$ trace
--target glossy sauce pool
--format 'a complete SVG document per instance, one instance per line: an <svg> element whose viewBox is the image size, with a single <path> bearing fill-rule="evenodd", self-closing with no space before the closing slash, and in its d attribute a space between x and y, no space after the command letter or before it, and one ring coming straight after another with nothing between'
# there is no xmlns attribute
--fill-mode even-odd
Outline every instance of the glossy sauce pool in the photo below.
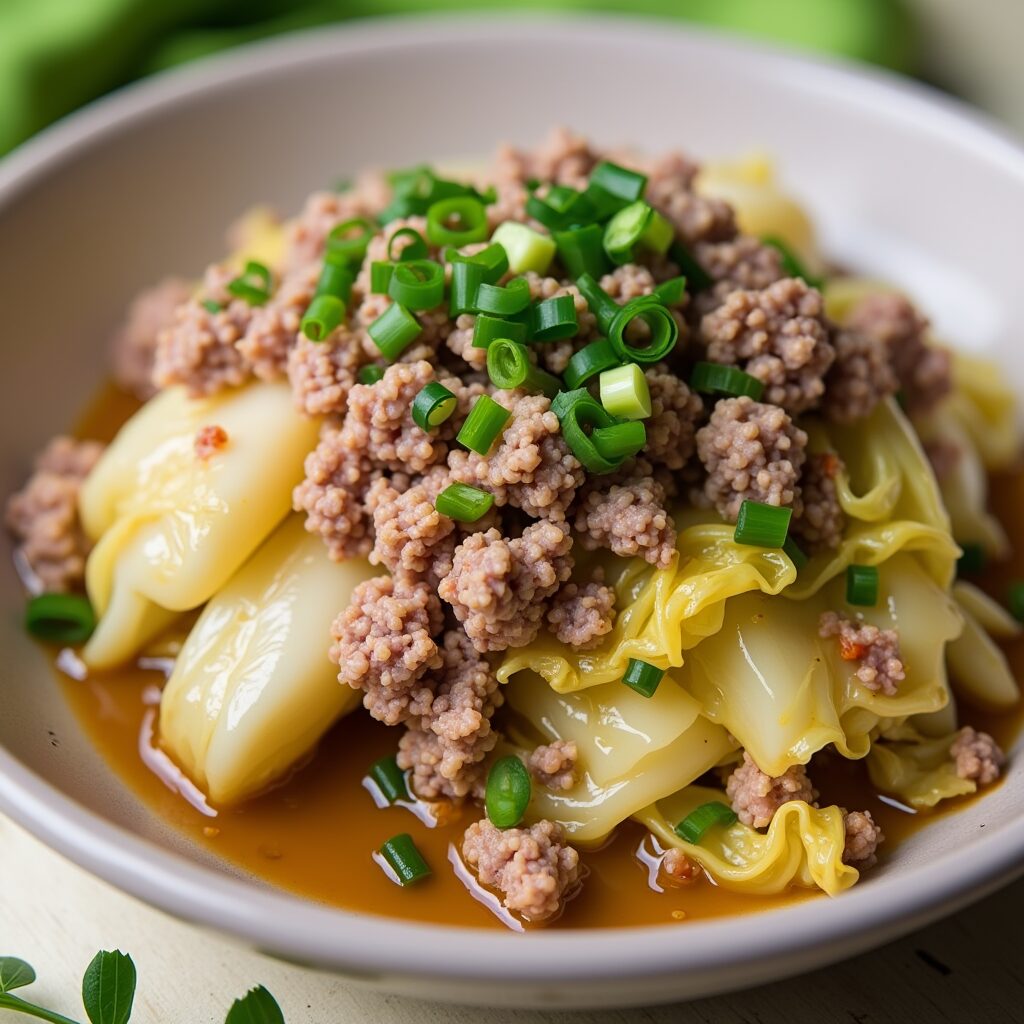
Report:
<svg viewBox="0 0 1024 1024"><path fill-rule="evenodd" d="M192 805L150 768L139 751L163 675L159 671L134 669L76 680L61 674L63 689L83 728L116 772L157 816L233 865L265 881L320 902L359 911L435 923L498 928L507 926L469 891L448 862L464 830L480 812L467 806L430 828L406 806L379 808L362 781L371 762L396 750L397 731L378 724L361 711L342 720L323 740L315 757L282 786L242 806L209 814ZM570 901L556 928L672 924L767 909L822 896L814 891L795 889L785 895L766 898L731 893L705 880L682 885L659 884L650 868L651 846L641 826L626 822L603 849L582 853L588 873L581 896ZM871 789L863 764L832 757L815 764L814 781L825 802L870 811L888 836L881 856L935 815L909 814L885 802ZM371 856L386 838L409 831L434 873L431 879L405 890L390 881ZM1024 522L1014 512L1024 502L1024 472L999 479L992 504L1010 531L1015 551L1024 553ZM111 393L102 395L81 425L81 435L108 439L135 408L135 403ZM961 720L991 733L1004 748L1011 746L1021 724L1021 709L995 717L963 705ZM1014 564L993 567L984 582L995 596L1003 596L1009 579L1024 578L1024 558L1015 555ZM1024 677L1023 637L1006 646L1017 677ZM948 801L940 814L955 813L959 801Z"/></svg>

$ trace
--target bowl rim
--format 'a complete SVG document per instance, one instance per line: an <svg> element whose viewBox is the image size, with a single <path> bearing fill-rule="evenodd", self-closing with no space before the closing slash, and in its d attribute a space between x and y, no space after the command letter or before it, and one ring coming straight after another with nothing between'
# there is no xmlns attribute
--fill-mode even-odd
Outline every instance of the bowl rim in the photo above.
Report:
<svg viewBox="0 0 1024 1024"><path fill-rule="evenodd" d="M176 916L239 937L285 960L336 968L369 980L383 981L391 976L546 983L690 976L756 963L761 978L769 966L775 978L857 952L949 913L1024 873L1024 813L977 840L967 861L955 849L843 895L841 900L815 900L789 907L675 928L668 925L533 933L526 942L511 932L409 922L329 907L228 874L157 845L94 814L31 771L0 746L0 810L75 863L125 891ZM1024 186L1024 149L1014 137L965 104L889 72L844 61L832 61L694 28L624 17L539 16L484 14L369 19L258 42L133 84L59 121L0 161L0 212L42 175L195 94L280 72L300 62L344 59L348 54L428 46L437 41L487 42L499 29L504 39L570 31L575 38L671 40L670 46L709 49L722 58L758 61L770 75L797 77L820 92L940 136L951 146L970 149L974 158L994 163Z"/></svg>

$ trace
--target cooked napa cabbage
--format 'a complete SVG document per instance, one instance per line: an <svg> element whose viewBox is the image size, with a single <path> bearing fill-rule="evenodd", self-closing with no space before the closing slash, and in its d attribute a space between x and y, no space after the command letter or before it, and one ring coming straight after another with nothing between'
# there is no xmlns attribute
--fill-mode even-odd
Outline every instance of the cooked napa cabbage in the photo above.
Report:
<svg viewBox="0 0 1024 1024"><path fill-rule="evenodd" d="M336 666L329 661L330 625L337 611L348 603L355 586L375 573L367 561L358 558L339 564L331 561L320 538L304 531L301 516L291 516L209 602L184 644L162 698L160 710L160 743L215 804L236 803L267 787L303 758L338 717L360 704L360 693L338 683Z"/></svg>
<svg viewBox="0 0 1024 1024"><path fill-rule="evenodd" d="M723 728L701 716L699 704L667 675L649 700L617 682L566 694L556 693L543 679L532 673L523 673L506 690L508 704L535 739L545 742L560 739L576 741L581 765L580 779L572 789L561 793L537 786L530 809L530 819L549 819L561 823L576 843L595 844L607 837L615 827L643 807L691 783L737 748Z"/></svg>
<svg viewBox="0 0 1024 1024"><path fill-rule="evenodd" d="M699 845L689 844L675 833L674 827L696 808L713 801L723 802L724 794L720 791L702 786L691 786L643 809L636 816L666 847L675 846L707 870L718 884L725 888L750 894L771 895L783 892L791 886L817 887L833 896L852 885L859 879L859 871L842 862L845 845L845 827L843 814L839 807L814 808L803 801L791 801L778 808L765 834L739 822L728 827L716 826L707 830Z"/></svg>
<svg viewBox="0 0 1024 1024"><path fill-rule="evenodd" d="M993 640L993 636L1009 636L1019 634L1020 627L1002 608L976 588L960 582L953 590L964 624L962 634L947 646L947 661L954 689L975 704L998 710L1012 707L1020 698L1020 689L1003 652Z"/></svg>
<svg viewBox="0 0 1024 1024"><path fill-rule="evenodd" d="M87 562L86 586L99 618L99 626L82 654L92 668L110 667L130 659L178 612L199 607L216 592L288 513L292 488L302 479L304 458L317 442L317 424L295 412L287 385L259 383L204 399L189 399L182 388L167 389L151 400L124 426L81 488L80 513L84 531L96 544ZM196 455L194 441L200 427L219 424L227 433L227 447L205 460Z"/></svg>
<svg viewBox="0 0 1024 1024"><path fill-rule="evenodd" d="M948 755L956 733L929 739L915 734L913 729L905 728L895 734L907 736L904 741L890 742L882 739L874 744L868 758L869 774L874 785L881 791L894 796L916 808L931 808L942 800L975 792L977 788L976 781L961 778L957 773L955 762Z"/></svg>

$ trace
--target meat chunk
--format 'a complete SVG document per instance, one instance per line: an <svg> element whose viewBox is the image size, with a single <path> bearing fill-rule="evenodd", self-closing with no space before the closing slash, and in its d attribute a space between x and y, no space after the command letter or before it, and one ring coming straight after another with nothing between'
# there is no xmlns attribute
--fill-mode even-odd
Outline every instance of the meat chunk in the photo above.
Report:
<svg viewBox="0 0 1024 1024"><path fill-rule="evenodd" d="M965 726L958 732L950 750L950 756L955 762L957 774L960 778L972 780L981 785L987 785L998 779L1007 758L992 736L984 732L976 731L972 726Z"/></svg>
<svg viewBox="0 0 1024 1024"><path fill-rule="evenodd" d="M585 187L587 179L598 158L585 137L574 134L564 127L560 126L552 130L541 145L532 150L520 150L506 144L498 148L493 165L495 177L500 181L524 183L532 179L580 188Z"/></svg>
<svg viewBox="0 0 1024 1024"><path fill-rule="evenodd" d="M497 444L487 456L459 450L452 450L448 462L453 480L481 487L493 494L497 506L513 505L535 518L562 521L584 477L582 466L571 452L562 436L558 419L550 409L550 400L542 395L530 395L515 391L497 391L493 398L513 414Z"/></svg>
<svg viewBox="0 0 1024 1024"><path fill-rule="evenodd" d="M714 362L739 366L765 384L764 402L782 406L793 415L817 406L825 390L824 378L834 358L820 293L798 278L785 278L761 290L741 290L730 293L719 307L704 316L701 322L701 336L707 346L707 358Z"/></svg>
<svg viewBox="0 0 1024 1024"><path fill-rule="evenodd" d="M779 251L754 237L742 235L734 239L720 242L702 242L694 246L693 255L712 282L711 286L697 295L694 301L694 311L699 316L709 312L721 304L730 293L736 290L762 290L785 277Z"/></svg>
<svg viewBox="0 0 1024 1024"><path fill-rule="evenodd" d="M844 660L861 662L854 676L869 690L891 696L897 693L899 682L905 678L904 666L900 658L898 631L894 630L881 630L874 625L858 623L834 612L822 613L819 624L819 635L823 638L838 637L841 656Z"/></svg>
<svg viewBox="0 0 1024 1024"><path fill-rule="evenodd" d="M699 878L702 873L700 865L693 861L680 849L676 847L670 847L661 858L660 869L661 873L672 881L677 883L693 881Z"/></svg>
<svg viewBox="0 0 1024 1024"><path fill-rule="evenodd" d="M357 384L351 387L348 398L348 410L341 430L351 450L361 453L378 465L397 472L419 473L445 458L448 446L433 433L424 432L414 421L411 414L413 401L423 387L435 379L434 367L426 359L413 363L396 363L387 368L382 379L371 385Z"/></svg>
<svg viewBox="0 0 1024 1024"><path fill-rule="evenodd" d="M879 401L896 392L898 383L891 365L887 347L878 339L864 332L844 328L832 335L836 358L825 379L826 391L822 409L828 418L838 423L850 423L870 415Z"/></svg>
<svg viewBox="0 0 1024 1024"><path fill-rule="evenodd" d="M276 380L284 376L288 365L290 351L297 339L302 319L314 296L322 264L318 261L294 271L285 278L278 289L268 302L255 308L244 336L238 341L237 348L251 366L256 376L265 380Z"/></svg>
<svg viewBox="0 0 1024 1024"><path fill-rule="evenodd" d="M455 547L454 522L437 511L433 505L437 495L420 482L401 493L394 489L386 479L382 478L373 483L367 498L367 506L372 509L375 539L370 561L374 564L383 564L394 574L402 573L417 577L426 577L434 584L450 570ZM445 571L436 575L435 566L439 558Z"/></svg>
<svg viewBox="0 0 1024 1024"><path fill-rule="evenodd" d="M469 866L476 870L480 883L500 890L505 907L532 922L548 920L556 916L579 879L580 867L578 852L567 843L564 831L558 824L545 820L527 828L499 829L485 819L469 826L463 841L463 854Z"/></svg>
<svg viewBox="0 0 1024 1024"><path fill-rule="evenodd" d="M339 681L364 692L363 704L373 717L390 725L400 723L426 699L420 682L427 671L441 667L442 660L433 636L441 630L442 616L438 599L427 584L400 577L382 576L365 581L354 589L350 605L333 622L330 658L339 666Z"/></svg>
<svg viewBox="0 0 1024 1024"><path fill-rule="evenodd" d="M681 181L662 178L652 178L648 185L647 201L656 208L670 221L678 238L688 247L700 243L715 243L728 242L736 236L737 228L734 212L730 204L721 198L699 195L690 188L680 187Z"/></svg>
<svg viewBox="0 0 1024 1024"><path fill-rule="evenodd" d="M338 561L369 553L372 547L371 521L365 506L366 494L376 475L370 463L343 430L328 425L323 431L318 446L305 460L305 478L293 492L293 508L306 513L306 529L321 536L327 546L330 557Z"/></svg>
<svg viewBox="0 0 1024 1024"><path fill-rule="evenodd" d="M847 327L862 332L885 346L901 389L905 406L912 413L926 413L952 389L951 357L948 351L927 344L928 321L922 317L906 297L896 293L875 293L865 297L853 307L847 319Z"/></svg>
<svg viewBox="0 0 1024 1024"><path fill-rule="evenodd" d="M118 386L145 401L155 393L152 378L158 335L175 322L175 314L179 306L188 301L192 291L190 282L170 276L138 295L130 305L124 322L113 338L113 373Z"/></svg>
<svg viewBox="0 0 1024 1024"><path fill-rule="evenodd" d="M885 837L881 829L874 821L870 811L844 812L845 844L842 859L844 863L857 867L861 871L871 868L877 863L876 849L884 841Z"/></svg>
<svg viewBox="0 0 1024 1024"><path fill-rule="evenodd" d="M251 374L251 367L236 345L248 328L256 307L228 293L227 286L237 275L237 271L225 263L208 267L200 293L176 308L173 324L159 333L154 361L153 382L158 389L183 384L194 398L215 393L225 388L244 384Z"/></svg>
<svg viewBox="0 0 1024 1024"><path fill-rule="evenodd" d="M422 707L413 707L420 715L408 722L409 728L400 741L398 757L399 767L413 770L413 789L421 798L434 800L442 797L460 799L470 794L481 795L485 781L484 758L495 746L499 736L491 724L494 713L504 701L496 678L485 659L478 653L462 630L450 630L445 635L441 655L443 663L439 674L433 673L424 681L437 684L428 702L421 700Z"/></svg>
<svg viewBox="0 0 1024 1024"><path fill-rule="evenodd" d="M453 330L448 334L445 343L450 351L465 362L472 369L478 371L484 370L486 366L486 348L474 347L473 342L476 320L476 315L463 313L456 318Z"/></svg>
<svg viewBox="0 0 1024 1024"><path fill-rule="evenodd" d="M813 805L819 795L811 784L803 765L790 766L782 776L774 778L761 771L749 754L744 750L742 763L730 774L726 784L726 793L731 802L732 808L741 822L755 828L763 828L769 825L779 807L790 801L801 800Z"/></svg>
<svg viewBox="0 0 1024 1024"><path fill-rule="evenodd" d="M650 476L643 476L611 484L606 491L601 488L600 478L587 490L577 508L574 525L586 550L604 547L623 557L639 556L658 568L666 568L674 558L676 533L674 522L666 509L666 496L663 486Z"/></svg>
<svg viewBox="0 0 1024 1024"><path fill-rule="evenodd" d="M559 641L580 650L588 650L599 646L604 638L613 628L615 617L615 591L599 580L595 579L583 584L567 583L560 588L553 600L547 615L549 626Z"/></svg>
<svg viewBox="0 0 1024 1024"><path fill-rule="evenodd" d="M845 527L846 518L839 501L835 478L842 464L838 456L830 452L808 455L800 481L801 492L800 513L793 519L791 530L809 553L837 549L841 543Z"/></svg>
<svg viewBox="0 0 1024 1024"><path fill-rule="evenodd" d="M536 636L544 616L546 601L570 575L573 562L571 555L572 539L566 525L540 521L526 528L521 537L510 540L494 529L471 535L456 548L452 570L439 582L438 595L449 603L478 652L497 651L530 643Z"/></svg>
<svg viewBox="0 0 1024 1024"><path fill-rule="evenodd" d="M776 506L792 506L799 495L798 485L805 458L807 434L796 427L782 408L757 402L747 396L718 400L708 424L696 433L698 456L709 474L704 487L705 494L727 521L735 523L743 500L750 500Z"/></svg>
<svg viewBox="0 0 1024 1024"><path fill-rule="evenodd" d="M229 437L223 427L215 424L203 426L197 433L194 442L194 448L197 458L205 461L227 446Z"/></svg>
<svg viewBox="0 0 1024 1024"><path fill-rule="evenodd" d="M86 559L90 546L80 527L77 506L81 485L101 454L104 446L94 441L77 441L68 437L56 437L36 459L34 472L22 490L11 496L6 508L6 525L18 543L17 557L35 576L34 589L46 592L63 592L76 588L83 580Z"/></svg>
<svg viewBox="0 0 1024 1024"><path fill-rule="evenodd" d="M704 409L700 396L690 390L685 381L662 364L646 369L645 374L651 398L652 415L645 420L647 439L643 452L648 459L671 470L682 469L694 453L697 424L702 416Z"/></svg>
<svg viewBox="0 0 1024 1024"><path fill-rule="evenodd" d="M341 325L323 342L313 342L301 335L288 353L287 374L291 385L296 407L307 416L314 417L344 413L348 397L364 358L361 345L346 325Z"/></svg>
<svg viewBox="0 0 1024 1024"><path fill-rule="evenodd" d="M535 780L545 787L557 791L568 791L575 785L578 757L578 750L576 741L556 740L549 744L537 746L530 756L528 762L529 771Z"/></svg>

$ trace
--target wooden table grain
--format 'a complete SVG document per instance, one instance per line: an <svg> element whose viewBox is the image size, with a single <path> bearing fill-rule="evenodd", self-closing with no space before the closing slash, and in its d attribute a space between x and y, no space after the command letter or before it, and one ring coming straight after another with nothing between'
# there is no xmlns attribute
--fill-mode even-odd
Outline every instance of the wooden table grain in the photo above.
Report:
<svg viewBox="0 0 1024 1024"><path fill-rule="evenodd" d="M372 993L323 974L282 964L164 915L119 892L56 855L11 822L0 817L0 953L20 956L34 965L40 979L24 994L75 1019L83 1019L79 997L81 973L98 948L119 948L131 953L139 969L139 985L133 1024L221 1024L231 1000L256 984L265 984L278 998L289 1024L639 1024L989 1024L1024 1024L1024 881L948 919L866 955L801 977L738 993L674 1006L578 1013L459 1008ZM0 1015L0 1023L19 1020L16 1015Z"/></svg>

